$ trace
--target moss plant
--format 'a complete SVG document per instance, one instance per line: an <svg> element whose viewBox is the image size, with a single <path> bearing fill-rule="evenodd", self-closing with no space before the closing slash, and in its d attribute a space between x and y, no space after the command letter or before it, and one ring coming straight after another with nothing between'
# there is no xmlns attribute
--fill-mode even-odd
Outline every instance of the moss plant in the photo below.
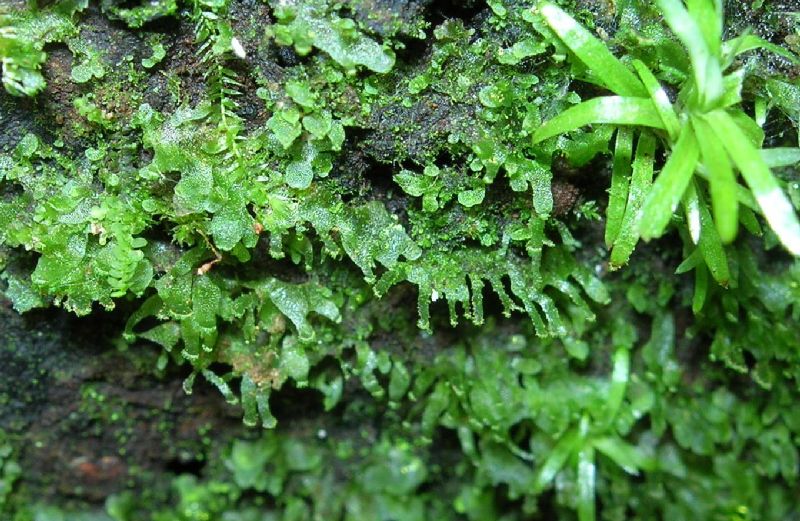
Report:
<svg viewBox="0 0 800 521"><path fill-rule="evenodd" d="M16 520L88 519L123 521L287 520L758 519L797 519L800 357L798 130L798 18L773 1L753 2L752 9L779 22L736 34L751 14L714 0L584 1L390 2L379 0L167 0L94 3L62 0L13 4L0 16L0 55L5 92L0 98L0 287L14 312L29 314L29 326L59 307L86 328L101 323L113 339L97 349L133 360L122 378L92 357L80 371L43 369L34 386L54 386L42 399L73 397L79 406L43 429L0 421L0 517ZM42 478L41 448L75 433L116 442L113 454L75 456L50 480ZM171 397L107 394L144 374L195 398L212 392L220 417L208 408L175 411ZM183 415L204 420L174 428L203 438L184 457L134 450L138 433L169 432ZM0 406L17 407L20 382L0 394ZM28 351L9 343L0 353L15 362ZM62 482L99 476L104 487Z"/></svg>

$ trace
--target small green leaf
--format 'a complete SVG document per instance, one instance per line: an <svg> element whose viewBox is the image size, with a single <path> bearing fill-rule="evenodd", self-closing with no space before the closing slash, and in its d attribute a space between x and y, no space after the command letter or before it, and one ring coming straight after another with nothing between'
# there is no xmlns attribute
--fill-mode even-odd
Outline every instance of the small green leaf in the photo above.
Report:
<svg viewBox="0 0 800 521"><path fill-rule="evenodd" d="M609 51L605 44L600 41L568 14L557 6L549 2L545 2L539 9L548 24L566 46L594 73L597 80L614 93L623 96L645 97L647 93L638 78Z"/></svg>
<svg viewBox="0 0 800 521"><path fill-rule="evenodd" d="M658 112L649 98L637 98L613 96L595 98L581 103L568 109L550 120L540 127L533 135L533 144L537 143L554 136L568 132L590 124L605 124L642 126L663 129L664 125Z"/></svg>
<svg viewBox="0 0 800 521"><path fill-rule="evenodd" d="M332 117L330 113L326 111L323 112L311 114L304 117L302 121L303 127L317 139L322 139L329 133L332 128Z"/></svg>
<svg viewBox="0 0 800 521"><path fill-rule="evenodd" d="M543 491L554 479L564 466L569 458L580 446L583 440L579 435L577 430L573 429L563 435L556 445L550 450L546 459L540 468L536 476L534 484L534 491L539 492Z"/></svg>
<svg viewBox="0 0 800 521"><path fill-rule="evenodd" d="M607 213L605 235L605 240L607 247L611 247L617 238L625 211L627 202L631 171L633 129L620 127L617 132L613 161L611 184Z"/></svg>
<svg viewBox="0 0 800 521"><path fill-rule="evenodd" d="M723 28L723 9L722 2L718 0L687 0L688 12L697 23L708 47L711 54L717 56L719 55Z"/></svg>
<svg viewBox="0 0 800 521"><path fill-rule="evenodd" d="M234 206L225 206L222 211L214 215L210 225L210 231L214 238L214 242L222 251L230 251L252 228L252 220L249 216L244 208L237 208Z"/></svg>
<svg viewBox="0 0 800 521"><path fill-rule="evenodd" d="M620 267L627 263L640 237L639 231L642 214L641 209L645 199L651 188L653 176L656 140L650 133L642 132L638 140L625 213L621 224L619 233L613 245L610 261L612 269Z"/></svg>
<svg viewBox="0 0 800 521"><path fill-rule="evenodd" d="M306 161L295 161L290 163L286 166L285 179L287 184L291 187L297 189L305 189L309 187L313 179L313 171L311 163Z"/></svg>
<svg viewBox="0 0 800 521"><path fill-rule="evenodd" d="M294 80L291 80L286 83L285 87L287 95L296 103L307 109L314 109L316 102L316 96L309 87L308 83Z"/></svg>
<svg viewBox="0 0 800 521"><path fill-rule="evenodd" d="M800 163L800 148L773 148L769 149L761 149L760 152L762 158L769 168L777 168L796 165L796 164Z"/></svg>
<svg viewBox="0 0 800 521"><path fill-rule="evenodd" d="M795 65L800 65L800 57L780 46L776 45L753 34L745 34L724 43L722 49L723 54L727 57L726 65L730 65L735 57L746 52L762 48L789 60Z"/></svg>
<svg viewBox="0 0 800 521"><path fill-rule="evenodd" d="M577 505L579 521L595 521L596 516L595 495L596 470L595 459L595 448L591 445L587 445L582 448L578 454L578 469L577 467L578 490Z"/></svg>
<svg viewBox="0 0 800 521"><path fill-rule="evenodd" d="M704 306L708 292L709 283L708 282L708 270L704 265L700 264L695 269L695 288L692 303L692 309L694 314L699 314Z"/></svg>
<svg viewBox="0 0 800 521"><path fill-rule="evenodd" d="M5 297L11 300L13 306L16 311L20 313L24 313L34 308L40 307L44 305L40 294L32 288L28 282L16 277L10 277L8 281L8 286L4 293Z"/></svg>
<svg viewBox="0 0 800 521"><path fill-rule="evenodd" d="M435 181L426 176L422 176L405 170L394 176L395 182L408 194L414 197L421 197L432 188L435 187Z"/></svg>
<svg viewBox="0 0 800 521"><path fill-rule="evenodd" d="M284 149L288 149L292 144L302 133L301 125L296 121L294 122L288 121L284 114L280 114L276 113L268 120L267 125Z"/></svg>
<svg viewBox="0 0 800 521"><path fill-rule="evenodd" d="M751 142L730 115L721 111L715 111L706 116L712 128L725 147L753 193L766 219L783 245L794 255L800 255L800 224L791 203L782 190L755 146Z"/></svg>
<svg viewBox="0 0 800 521"><path fill-rule="evenodd" d="M697 141L692 130L686 126L682 132L665 165L655 182L642 208L641 235L646 241L661 235L669 222L691 179L699 158L699 150Z"/></svg>
<svg viewBox="0 0 800 521"><path fill-rule="evenodd" d="M226 381L210 370L204 369L202 373L206 380L217 388L224 397L228 403L234 405L238 404L238 399L230 388Z"/></svg>
<svg viewBox="0 0 800 521"><path fill-rule="evenodd" d="M699 116L691 119L696 133L703 163L709 174L709 187L715 224L722 242L727 243L732 242L736 236L738 228L738 200L736 194L737 183L729 157L724 146L703 117Z"/></svg>
<svg viewBox="0 0 800 521"><path fill-rule="evenodd" d="M499 63L509 65L517 65L525 59L529 57L544 53L547 48L546 44L542 41L538 41L531 38L527 38L514 44L511 48L498 50L498 59Z"/></svg>
<svg viewBox="0 0 800 521"><path fill-rule="evenodd" d="M742 90L745 77L745 69L740 69L723 77L723 94L719 102L719 107L725 108L740 104L742 101Z"/></svg>
<svg viewBox="0 0 800 521"><path fill-rule="evenodd" d="M301 386L305 384L307 380L310 367L310 363L308 357L305 352L305 349L296 342L285 342L280 353L280 358L279 369L284 376L291 378L297 382Z"/></svg>
<svg viewBox="0 0 800 521"><path fill-rule="evenodd" d="M649 93L655 107L658 112L671 140L675 141L678 137L680 130L680 123L667 94L656 78L647 66L639 60L634 60L633 64L642 81Z"/></svg>
<svg viewBox="0 0 800 521"><path fill-rule="evenodd" d="M627 347L620 347L614 352L611 382L604 410L604 419L606 424L610 425L616 417L621 407L625 397L630 374L630 353Z"/></svg>
<svg viewBox="0 0 800 521"><path fill-rule="evenodd" d="M485 196L485 188L479 188L477 189L467 190L463 191L458 194L458 202L462 205L468 208L480 204L483 200Z"/></svg>
<svg viewBox="0 0 800 521"><path fill-rule="evenodd" d="M166 49L162 43L158 43L152 46L152 50L153 54L149 57L141 60L142 66L148 69L153 67L163 60L166 55Z"/></svg>
<svg viewBox="0 0 800 521"><path fill-rule="evenodd" d="M638 448L625 442L618 438L614 437L604 437L593 440L593 444L595 448L608 457L618 465L626 472L633 475L638 475L640 469L651 471L655 469L655 465L653 460L644 456Z"/></svg>
<svg viewBox="0 0 800 521"><path fill-rule="evenodd" d="M722 69L719 59L719 53L709 46L701 26L707 26L707 22L697 20L689 13L681 0L655 0L666 22L688 50L692 64L692 69L701 104L706 105L718 101L723 93L723 86Z"/></svg>
<svg viewBox="0 0 800 521"><path fill-rule="evenodd" d="M685 204L696 208L698 220L697 224L699 236L696 241L707 266L715 280L722 286L727 286L730 279L730 274L726 255L721 240L712 220L705 201L699 194L695 182L691 182L687 188L685 195ZM695 226L690 223L690 230Z"/></svg>
<svg viewBox="0 0 800 521"><path fill-rule="evenodd" d="M328 138L330 141L332 150L336 151L340 151L343 144L345 140L345 132L344 127L339 121L335 121L331 124L331 128L328 132Z"/></svg>
<svg viewBox="0 0 800 521"><path fill-rule="evenodd" d="M479 92L478 96L479 100L484 107L491 108L498 108L504 105L506 98L504 89L499 86L494 84L483 87Z"/></svg>

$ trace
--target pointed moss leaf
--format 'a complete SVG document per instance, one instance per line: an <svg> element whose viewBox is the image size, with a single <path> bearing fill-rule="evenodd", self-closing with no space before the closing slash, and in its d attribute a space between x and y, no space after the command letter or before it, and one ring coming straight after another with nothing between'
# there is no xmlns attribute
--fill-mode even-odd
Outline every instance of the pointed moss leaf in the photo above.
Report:
<svg viewBox="0 0 800 521"><path fill-rule="evenodd" d="M613 366L611 378L611 382L604 410L604 420L609 426L613 421L619 412L624 400L630 375L630 353L627 347L620 347L615 351L613 359Z"/></svg>
<svg viewBox="0 0 800 521"><path fill-rule="evenodd" d="M640 232L642 237L647 240L660 236L668 224L692 177L699 158L699 150L694 133L688 128L684 128L664 167L656 180L645 201L642 210L642 216Z"/></svg>
<svg viewBox="0 0 800 521"><path fill-rule="evenodd" d="M779 168L794 165L800 163L800 148L771 148L769 149L761 149L760 152L762 158L769 168Z"/></svg>
<svg viewBox="0 0 800 521"><path fill-rule="evenodd" d="M754 211L748 206L740 207L739 216L740 222L745 228L749 232L755 236L759 237L763 235L763 231Z"/></svg>
<svg viewBox="0 0 800 521"><path fill-rule="evenodd" d="M688 0L687 5L689 12L693 19L697 22L701 32L712 55L719 55L721 43L723 27L723 4L718 0Z"/></svg>
<svg viewBox="0 0 800 521"><path fill-rule="evenodd" d="M730 280L730 273L728 265L727 256L723 247L721 239L713 222L705 200L698 196L699 200L701 233L699 242L699 246L707 267L716 281L721 285L727 287Z"/></svg>
<svg viewBox="0 0 800 521"><path fill-rule="evenodd" d="M789 199L784 193L761 156L758 149L754 146L730 115L721 111L715 111L707 116L709 123L736 165L753 193L767 221L783 245L794 255L800 255L800 222Z"/></svg>
<svg viewBox="0 0 800 521"><path fill-rule="evenodd" d="M579 521L595 521L596 517L595 492L596 473L595 456L595 448L591 445L586 445L578 453L578 461L577 476L578 482L577 501L578 517Z"/></svg>
<svg viewBox="0 0 800 521"><path fill-rule="evenodd" d="M681 274L686 273L694 269L702 264L702 255L699 249L695 249L692 253L685 258L678 266L675 271L676 274Z"/></svg>
<svg viewBox="0 0 800 521"><path fill-rule="evenodd" d="M695 287L692 302L692 310L694 314L699 314L702 310L704 306L708 292L709 285L708 281L709 277L708 276L709 272L705 265L699 264L695 270Z"/></svg>
<svg viewBox="0 0 800 521"><path fill-rule="evenodd" d="M738 228L738 200L736 194L737 184L729 156L719 139L705 119L701 116L692 119L701 153L701 158L709 176L709 188L714 219L719 235L723 243L731 243L736 236Z"/></svg>
<svg viewBox="0 0 800 521"><path fill-rule="evenodd" d="M603 85L613 92L621 96L636 96L643 97L647 94L641 83L631 71L617 59L599 39L594 36L567 13L557 6L549 2L545 2L539 9L548 24L561 40L595 75Z"/></svg>
<svg viewBox="0 0 800 521"><path fill-rule="evenodd" d="M686 208L688 225L693 242L699 246L699 250L707 266L718 283L726 287L730 278L726 256L719 236L713 223L705 201L699 193L695 181L688 186L684 196L684 204Z"/></svg>
<svg viewBox="0 0 800 521"><path fill-rule="evenodd" d="M670 100L666 92L651 71L644 63L639 60L634 60L633 64L643 83L648 92L668 134L673 141L677 140L680 129L680 123Z"/></svg>
<svg viewBox="0 0 800 521"><path fill-rule="evenodd" d="M683 202L686 215L686 220L691 240L695 244L699 243L701 231L700 202L693 182L688 185L683 197Z"/></svg>
<svg viewBox="0 0 800 521"><path fill-rule="evenodd" d="M534 491L539 492L545 490L564 466L569 458L578 450L581 444L582 440L576 430L571 430L563 435L556 445L549 452L547 457L539 469L534 482Z"/></svg>
<svg viewBox="0 0 800 521"><path fill-rule="evenodd" d="M746 34L730 40L723 44L722 51L728 57L728 61L732 62L734 57L749 51L759 49L765 49L771 52L789 60L795 65L800 65L800 57L784 48L761 38L753 34Z"/></svg>
<svg viewBox="0 0 800 521"><path fill-rule="evenodd" d="M393 362L388 389L388 395L390 399L396 401L400 399L405 395L409 388L411 380L411 376L407 368L400 360Z"/></svg>
<svg viewBox="0 0 800 521"><path fill-rule="evenodd" d="M592 444L595 448L613 461L628 474L638 475L640 470L645 470L652 471L655 467L654 461L643 454L639 448L629 444L618 438L614 437L604 437L593 440Z"/></svg>
<svg viewBox="0 0 800 521"><path fill-rule="evenodd" d="M663 129L663 123L650 98L638 98L613 96L595 98L581 103L568 109L542 125L533 135L533 142L537 143L554 136L569 132L590 124L606 124L642 126Z"/></svg>
<svg viewBox="0 0 800 521"><path fill-rule="evenodd" d="M633 129L621 127L617 132L613 161L611 184L606 218L605 241L608 248L613 244L619 233L627 202L631 171L633 134Z"/></svg>
<svg viewBox="0 0 800 521"><path fill-rule="evenodd" d="M642 217L641 209L645 199L652 185L656 139L649 133L642 132L638 141L626 206L624 215L620 226L620 230L614 242L610 259L612 270L627 264L627 263L639 239L640 221Z"/></svg>
<svg viewBox="0 0 800 521"><path fill-rule="evenodd" d="M684 6L682 0L655 0L666 22L682 42L688 51L691 60L695 83L702 103L706 104L716 102L723 94L722 66L719 60L719 53L709 46L701 26L706 26L707 22L695 19ZM716 23L713 19L710 23Z"/></svg>

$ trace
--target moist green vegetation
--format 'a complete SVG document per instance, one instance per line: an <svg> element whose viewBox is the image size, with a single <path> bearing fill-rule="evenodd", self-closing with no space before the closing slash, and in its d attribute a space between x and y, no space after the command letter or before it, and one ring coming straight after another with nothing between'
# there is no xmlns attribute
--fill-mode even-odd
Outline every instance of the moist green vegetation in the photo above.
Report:
<svg viewBox="0 0 800 521"><path fill-rule="evenodd" d="M0 437L0 511L14 519L212 520L641 519L799 519L800 366L800 249L797 55L800 14L781 12L777 2L754 2L753 9L778 11L791 30L783 42L727 32L720 1L523 2L491 0L470 19L439 18L415 2L263 1L204 0L90 3L64 0L3 13L0 40L4 87L17 101L4 100L2 110L30 112L44 130L15 132L0 155L0 262L5 296L19 313L56 305L91 320L122 311L127 323L118 336L133 349L156 344L161 355L148 371L162 376L185 370L184 392L209 384L239 410L251 433L234 444L213 446L203 473L175 475L171 491L130 488L108 498L104 514L66 513L25 486L10 435ZM45 84L46 42L69 50L69 71ZM137 40L133 49L119 51L102 44L102 26ZM102 423L112 417L87 386L83 413ZM295 396L291 414L273 407L282 395ZM111 426L130 439L135 426ZM319 403L319 411L303 409L300 399Z"/></svg>

